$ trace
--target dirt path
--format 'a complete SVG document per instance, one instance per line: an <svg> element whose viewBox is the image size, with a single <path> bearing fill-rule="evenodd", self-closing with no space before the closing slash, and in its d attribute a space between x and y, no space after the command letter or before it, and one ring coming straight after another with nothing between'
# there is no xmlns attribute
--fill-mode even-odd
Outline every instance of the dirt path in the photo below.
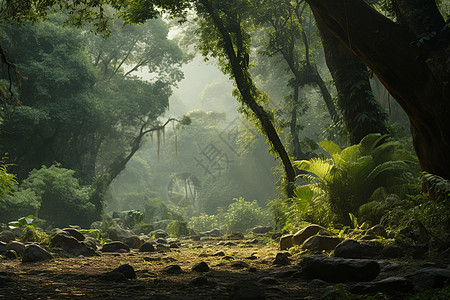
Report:
<svg viewBox="0 0 450 300"><path fill-rule="evenodd" d="M283 278L291 275L298 270L296 256L292 257L290 266L273 266L272 263L278 251L276 245L246 244L242 241L231 241L236 245L226 246L216 245L221 239L210 239L197 242L185 241L179 249L161 253L140 253L135 250L129 253L105 253L96 257L56 258L50 261L31 263L23 263L19 260L4 260L0 262L0 271L4 271L13 281L0 288L0 299L97 299L101 298L132 299L231 299L235 293L235 283L243 281L255 282L268 299L305 299L305 297L321 294L323 288L310 288L305 281L294 278ZM120 282L105 280L102 275L124 264L132 265L136 273L137 279ZM212 270L204 273L192 271L194 264L204 261ZM182 272L174 274L168 274L162 270L169 265L180 265ZM233 266L239 260L249 265L238 266ZM195 281L199 277L207 278ZM252 292L248 291L250 298Z"/></svg>
<svg viewBox="0 0 450 300"><path fill-rule="evenodd" d="M184 240L179 249L174 249L169 252L156 252L144 253L134 250L129 253L103 253L100 257L56 258L49 261L30 263L21 263L20 259L0 261L0 272L12 279L12 281L0 286L0 299L215 299L319 299L333 286L320 281L310 281L302 278L298 264L302 258L297 254L289 257L291 264L283 266L272 265L278 251L278 245L257 243L251 244L244 240L232 241L230 245L217 245L221 241L218 237L199 241ZM132 280L120 281L105 278L104 274L124 264L128 264L134 268L137 278ZM192 270L193 265L204 261L210 268L209 272L197 272ZM182 272L167 273L164 269L171 265L178 265ZM393 272L380 274L378 279L397 275ZM409 264L402 268L403 272L411 268Z"/></svg>

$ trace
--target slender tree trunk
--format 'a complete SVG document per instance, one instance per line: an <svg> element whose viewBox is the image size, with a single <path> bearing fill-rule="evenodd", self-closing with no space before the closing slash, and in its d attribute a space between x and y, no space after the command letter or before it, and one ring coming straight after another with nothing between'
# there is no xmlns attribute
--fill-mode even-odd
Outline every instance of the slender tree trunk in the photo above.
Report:
<svg viewBox="0 0 450 300"><path fill-rule="evenodd" d="M149 129L145 130L146 124L142 125L139 134L136 136L131 144L131 148L129 154L125 157L118 157L111 165L105 173L101 175L96 178L91 186L92 194L91 192L90 200L95 206L96 210L94 218L100 218L103 211L103 204L104 196L108 188L114 179L125 169L126 165L131 159L139 149L142 140L145 135L151 132L155 131L162 130L172 121L177 121L170 117L163 125L154 127Z"/></svg>
<svg viewBox="0 0 450 300"><path fill-rule="evenodd" d="M253 83L250 75L247 69L242 67L240 63L242 53L236 54L232 39L222 22L222 21L210 1L202 0L201 2L219 31L223 40L224 48L228 58L237 87L242 97L243 101L252 111L258 119L265 134L271 143L274 149L277 153L283 164L287 181L286 192L288 197L293 197L293 184L295 181L296 174L286 150L272 122L270 115L266 112L262 106L257 103L255 98L258 93ZM241 45L237 45L237 49L242 49Z"/></svg>
<svg viewBox="0 0 450 300"><path fill-rule="evenodd" d="M302 152L299 139L299 130L297 124L297 114L299 102L299 83L297 78L295 81L293 99L292 109L291 114L290 129L292 140L292 147L293 155L296 160L306 159L306 155Z"/></svg>
<svg viewBox="0 0 450 300"><path fill-rule="evenodd" d="M306 0L310 5L317 19L321 21L328 29L372 70L407 114L410 120L414 146L420 162L422 170L450 180L450 71L450 52L449 37L450 33L442 18L437 11L434 1L425 0L403 1L395 1L397 5L407 12L403 17L416 15L417 20L410 18L411 25L405 24L401 26L394 23L370 7L364 0ZM411 4L420 14L414 13L411 9Z"/></svg>
<svg viewBox="0 0 450 300"><path fill-rule="evenodd" d="M327 65L333 78L338 94L338 105L342 112L345 125L349 133L350 144L355 144L359 143L363 137L370 133L387 133L386 124L386 115L372 94L367 67L334 36L330 32L318 18L317 23L322 39Z"/></svg>

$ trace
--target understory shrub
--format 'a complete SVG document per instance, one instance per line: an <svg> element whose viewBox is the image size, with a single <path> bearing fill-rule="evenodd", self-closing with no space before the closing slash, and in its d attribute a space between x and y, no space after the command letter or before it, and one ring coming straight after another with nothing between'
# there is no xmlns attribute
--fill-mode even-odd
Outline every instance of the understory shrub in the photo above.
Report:
<svg viewBox="0 0 450 300"><path fill-rule="evenodd" d="M37 216L42 219L46 220L48 224L59 227L64 227L75 224L87 227L89 226L96 208L89 200L89 188L80 186L78 179L74 177L75 171L63 168L59 165L53 165L49 167L44 166L40 169L31 171L27 179L24 180L19 189L31 195L31 192L35 194L40 205Z"/></svg>
<svg viewBox="0 0 450 300"><path fill-rule="evenodd" d="M186 222L179 220L173 220L166 228L166 232L170 234L172 236L178 237L184 235L186 236L189 235L189 231L187 226L187 222Z"/></svg>
<svg viewBox="0 0 450 300"><path fill-rule="evenodd" d="M189 227L199 232L210 230L216 228L220 229L225 228L230 232L235 231L245 231L257 225L269 225L273 224L271 212L267 209L262 209L258 204L256 200L250 202L241 197L232 199L234 202L229 205L226 211L219 210L218 214L214 215L201 214L200 216L191 218L189 222Z"/></svg>
<svg viewBox="0 0 450 300"><path fill-rule="evenodd" d="M450 242L450 233L447 228L450 228L450 181L446 180L435 175L428 174L424 174L423 178L428 188L428 192L409 196L397 201L387 213L382 217L382 225L396 229L400 229L406 227L416 227L418 222L423 225L433 238L434 245L443 250L447 249Z"/></svg>
<svg viewBox="0 0 450 300"><path fill-rule="evenodd" d="M170 217L169 212L170 212L167 206L164 202L157 198L148 198L144 203L144 214L143 221L146 223L153 223L151 222L159 221L164 219L168 219Z"/></svg>
<svg viewBox="0 0 450 300"><path fill-rule="evenodd" d="M326 226L336 223L351 225L349 214L355 215L365 223L364 216L357 213L367 211L360 206L376 200L380 188L383 188L386 194L394 194L404 195L409 193L417 187L418 175L417 157L406 151L401 143L394 141L386 141L387 136L378 134L369 134L358 144L342 149L332 141L323 141L318 144L329 154L329 158L316 158L300 161L295 163L299 170L305 172L301 176L307 184L296 188L295 193L296 197L287 203L286 211L291 214L295 214L297 219ZM371 214L371 222L378 223L381 214Z"/></svg>
<svg viewBox="0 0 450 300"><path fill-rule="evenodd" d="M267 225L271 223L271 216L268 210L263 210L258 204L256 200L250 202L245 200L243 197L233 199L235 202L229 205L227 212L225 214L225 218L226 226L228 231L244 231L257 225Z"/></svg>
<svg viewBox="0 0 450 300"><path fill-rule="evenodd" d="M3 197L8 194L11 193L17 183L17 182L14 175L7 172L7 169L5 164L4 163L4 159L0 159L0 203ZM1 117L0 119L0 124L1 122Z"/></svg>
<svg viewBox="0 0 450 300"><path fill-rule="evenodd" d="M32 190L26 189L19 189L13 193L15 194L10 194L6 195L0 203L0 222L7 223L13 220L17 220L18 218L32 214L37 215L41 204L40 200Z"/></svg>
<svg viewBox="0 0 450 300"><path fill-rule="evenodd" d="M215 215L210 215L203 213L202 213L198 216L191 217L188 224L190 229L191 228L197 232L203 232L214 229L214 228L221 229L225 227L224 218L223 212L222 212Z"/></svg>

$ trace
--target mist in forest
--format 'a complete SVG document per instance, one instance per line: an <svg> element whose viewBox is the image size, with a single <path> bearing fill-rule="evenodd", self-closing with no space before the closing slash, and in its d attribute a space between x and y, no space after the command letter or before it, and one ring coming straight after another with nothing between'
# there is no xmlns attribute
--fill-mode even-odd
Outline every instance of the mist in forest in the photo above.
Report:
<svg viewBox="0 0 450 300"><path fill-rule="evenodd" d="M245 120L237 111L239 104L232 95L233 83L218 68L213 61L206 62L200 55L182 67L184 78L178 84L169 100L169 108L162 119L173 117L179 118L186 114L192 119L192 124L181 129L170 125L161 135L159 145L157 134L148 137L139 151L113 183L107 193L106 211L138 210L145 211L148 199L159 199L175 210L179 209L187 217L201 213L216 213L217 209L226 208L236 198L242 197L249 201L256 200L259 205L263 207L275 196L277 176L274 172L277 163L270 154L263 138L256 132L251 123Z"/></svg>
<svg viewBox="0 0 450 300"><path fill-rule="evenodd" d="M365 66L353 71L357 75L348 86L337 86L327 65L318 30L311 11L305 9L303 17L288 14L296 26L285 28L291 41L276 38L284 33L257 15L252 16L261 28L242 28L245 38L232 47L224 47L217 32L211 31L212 24L191 20L181 25L159 18L148 20L140 25L126 25L119 19L111 25L108 39L87 30L66 26L64 13L58 13L37 24L29 23L19 26L7 23L1 23L0 39L23 76L23 82L13 84L21 105L5 102L0 115L0 152L7 155L0 165L14 175L6 180L8 190L1 205L0 221L4 223L31 214L52 226L67 226L75 223L87 227L106 218L118 218L116 212L134 211L134 226L166 220L180 220L198 231L216 227L245 230L255 225L274 225L273 220L289 219L283 199L294 198L298 188L308 181L295 175L300 161L328 157L327 149L318 144L327 139L337 150L357 143L369 133L378 132L372 125L378 123L384 133L385 111L390 117L391 131L401 139L409 138L397 123L408 123L382 85L369 75ZM7 92L8 72L4 72L0 87ZM300 203L310 202L309 210L316 211L312 199ZM235 57L237 62L232 68L230 57ZM232 220L245 222L234 227ZM248 217L247 211L253 211L253 218ZM315 214L306 216L314 220ZM346 66L338 65L346 72Z"/></svg>

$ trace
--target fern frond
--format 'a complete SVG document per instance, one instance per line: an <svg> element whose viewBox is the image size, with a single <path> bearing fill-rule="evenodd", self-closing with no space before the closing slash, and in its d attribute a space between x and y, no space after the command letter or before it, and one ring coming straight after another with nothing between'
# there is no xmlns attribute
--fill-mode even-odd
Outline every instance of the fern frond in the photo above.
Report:
<svg viewBox="0 0 450 300"><path fill-rule="evenodd" d="M329 178L333 165L332 161L328 159L314 158L313 158L308 161L306 159L295 164L299 170L309 172L317 176L319 180L326 180Z"/></svg>
<svg viewBox="0 0 450 300"><path fill-rule="evenodd" d="M422 176L424 181L430 184L431 187L437 195L439 197L450 197L450 181L443 178L437 175L424 172Z"/></svg>
<svg viewBox="0 0 450 300"><path fill-rule="evenodd" d="M360 146L361 155L370 155L375 148L376 148L380 141L387 137L389 135L382 135L378 133L371 133L373 134L369 134L363 138L359 144Z"/></svg>
<svg viewBox="0 0 450 300"><path fill-rule="evenodd" d="M335 143L331 141L327 140L326 140L318 143L318 145L324 149L330 156L333 160L336 165L336 158L339 158L339 155L342 151L342 149Z"/></svg>
<svg viewBox="0 0 450 300"><path fill-rule="evenodd" d="M375 148L372 153L372 156L377 164L380 164L389 161L395 161L400 160L414 163L418 163L418 158L406 150L402 148L404 146L400 142L392 141L383 144Z"/></svg>
<svg viewBox="0 0 450 300"><path fill-rule="evenodd" d="M342 151L340 157L341 158L343 162L348 162L355 161L362 156L360 150L360 146L359 144L357 145L353 145L348 147L343 150ZM336 164L339 166L342 166L340 165Z"/></svg>
<svg viewBox="0 0 450 300"><path fill-rule="evenodd" d="M370 173L367 177L366 181L368 185L377 186L391 186L404 183L406 179L401 175L406 172L409 172L410 170L409 166L403 161L387 161L375 167Z"/></svg>

